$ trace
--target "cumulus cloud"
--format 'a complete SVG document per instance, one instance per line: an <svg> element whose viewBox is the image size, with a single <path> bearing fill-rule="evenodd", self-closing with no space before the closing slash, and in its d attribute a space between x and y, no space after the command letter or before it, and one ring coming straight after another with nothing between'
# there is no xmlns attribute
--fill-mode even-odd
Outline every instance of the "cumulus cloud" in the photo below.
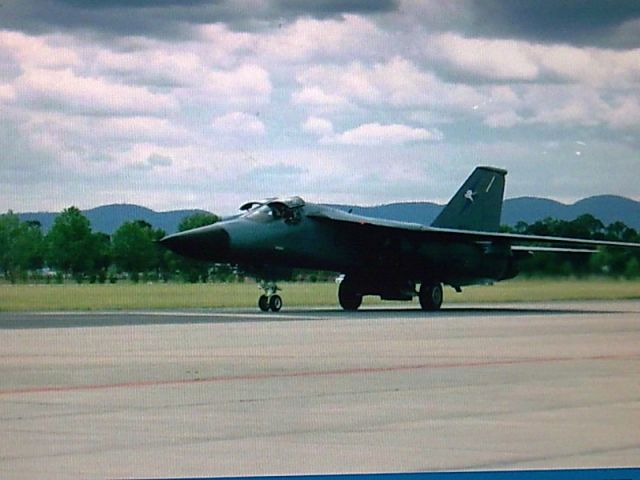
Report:
<svg viewBox="0 0 640 480"><path fill-rule="evenodd" d="M196 54L189 52L172 52L168 46L160 44L155 44L149 48L141 50L122 52L107 50L98 51L93 64L93 68L108 76L124 78L131 83L158 86L174 86L178 87L192 85L199 77L205 66L202 61Z"/></svg>
<svg viewBox="0 0 640 480"><path fill-rule="evenodd" d="M503 127L507 128L512 127L523 122L525 120L516 113L512 111L504 111L502 112L490 114L485 118L483 122L487 125L491 127Z"/></svg>
<svg viewBox="0 0 640 480"><path fill-rule="evenodd" d="M113 139L122 141L168 143L188 143L192 137L190 133L185 127L178 125L166 118L161 118L146 116L133 116L121 117L113 117L89 119L85 118L77 119L77 123L83 123L86 127L86 134L91 135L95 138Z"/></svg>
<svg viewBox="0 0 640 480"><path fill-rule="evenodd" d="M248 53L255 53L261 36L255 33L244 31L237 31L232 29L226 24L217 22L208 24L198 25L195 30L198 43L206 45L206 49L201 52L201 56L214 65L229 68L235 65L242 56Z"/></svg>
<svg viewBox="0 0 640 480"><path fill-rule="evenodd" d="M368 105L377 104L398 107L435 106L450 107L461 110L470 110L473 106L489 100L482 89L442 81L431 72L423 70L411 61L395 55L394 58L368 66L355 62L345 66L321 65L308 69L297 76L297 81L304 86L294 97L294 101L301 103L317 104L326 106L355 104ZM304 99L309 98L305 103L300 100L304 93ZM325 95L325 91L333 92Z"/></svg>
<svg viewBox="0 0 640 480"><path fill-rule="evenodd" d="M29 36L21 32L0 30L0 51L11 57L17 63L22 67L53 68L70 67L79 63L80 59L77 53L74 49L66 46L57 46L51 44L56 37Z"/></svg>
<svg viewBox="0 0 640 480"><path fill-rule="evenodd" d="M56 109L94 114L130 114L134 113L155 114L163 114L176 109L178 103L171 97L164 94L154 93L145 88L141 87L110 82L101 78L78 76L71 70L30 69L25 71L16 81L16 100L33 108Z"/></svg>
<svg viewBox="0 0 640 480"><path fill-rule="evenodd" d="M256 116L241 112L235 111L212 119L211 125L214 130L222 134L231 135L235 134L243 136L249 135L256 136L260 136L265 134L265 126L263 122L259 120Z"/></svg>
<svg viewBox="0 0 640 480"><path fill-rule="evenodd" d="M385 35L372 21L363 17L354 15L345 15L339 19L325 19L321 20L307 17L301 18L269 35L259 37L255 43L256 51L273 61L300 62L312 59L347 59L352 58L353 52L358 51L360 56L370 56L376 53L376 47L380 47Z"/></svg>
<svg viewBox="0 0 640 480"><path fill-rule="evenodd" d="M435 129L429 130L422 128L411 127L406 125L394 124L384 125L377 123L370 123L361 125L353 129L341 133L324 140L327 142L349 145L371 146L382 145L396 145L410 142L429 141L435 141L442 140L443 136L442 132Z"/></svg>
<svg viewBox="0 0 640 480"><path fill-rule="evenodd" d="M445 33L436 35L428 36L425 42L426 47L424 53L429 57L443 61L462 72L496 80L531 80L537 78L540 73L540 67L532 56L528 44L511 40L475 38L467 38L451 33Z"/></svg>
<svg viewBox="0 0 640 480"><path fill-rule="evenodd" d="M333 134L333 124L328 120L323 118L311 116L303 123L302 127L303 131L319 136L329 136Z"/></svg>
<svg viewBox="0 0 640 480"><path fill-rule="evenodd" d="M454 72L469 80L473 79L503 81L559 80L601 86L606 85L623 86L637 83L640 79L640 49L621 51L599 48L581 48L559 44L555 45L537 44L524 41L486 38L468 38L452 32L425 36L425 47L423 54L426 58L435 59L443 63Z"/></svg>
<svg viewBox="0 0 640 480"><path fill-rule="evenodd" d="M567 128L579 126L586 127L605 126L611 129L628 129L637 127L640 116L640 105L637 100L637 95L621 92L603 92L586 85L561 85L529 85L522 89L521 94L509 104L502 104L500 109L488 109L483 121L487 126L509 128L520 125L529 125L534 124Z"/></svg>
<svg viewBox="0 0 640 480"><path fill-rule="evenodd" d="M167 119L143 116L115 116L111 117L90 115L91 116L64 114L59 112L45 111L38 111L29 113L21 125L22 135L28 139L47 139L48 149L55 153L63 151L73 144L78 151L100 152L104 153L113 149L123 149L132 144L146 142L150 142L160 145L179 145L189 143L193 137L187 129L174 124ZM86 145L98 145L89 151Z"/></svg>
<svg viewBox="0 0 640 480"><path fill-rule="evenodd" d="M315 87L305 87L293 93L292 100L295 104L306 105L322 109L329 110L347 107L349 103L344 97L326 92L322 89L314 86Z"/></svg>
<svg viewBox="0 0 640 480"><path fill-rule="evenodd" d="M625 129L630 128L636 128L640 123L640 102L637 95L629 95L627 96L618 97L613 105L606 115L606 121L614 128L621 128Z"/></svg>
<svg viewBox="0 0 640 480"><path fill-rule="evenodd" d="M6 84L0 84L0 101L5 100L7 101L11 101L15 99L15 92L14 88L10 85Z"/></svg>
<svg viewBox="0 0 640 480"><path fill-rule="evenodd" d="M220 70L210 71L206 76L204 85L202 87L206 94L213 96L212 100L233 103L264 103L269 101L270 96L272 89L272 85L267 70L257 65L244 65L232 70Z"/></svg>

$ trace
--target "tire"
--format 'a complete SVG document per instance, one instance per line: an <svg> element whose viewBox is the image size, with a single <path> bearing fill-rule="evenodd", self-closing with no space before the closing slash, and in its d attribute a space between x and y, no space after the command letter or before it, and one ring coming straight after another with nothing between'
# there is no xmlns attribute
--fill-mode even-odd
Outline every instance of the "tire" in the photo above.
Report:
<svg viewBox="0 0 640 480"><path fill-rule="evenodd" d="M270 299L269 300L269 309L274 312L279 312L282 307L283 302L280 296L276 294L277 295L272 295Z"/></svg>
<svg viewBox="0 0 640 480"><path fill-rule="evenodd" d="M258 301L258 305L261 311L265 312L269 310L270 307L269 302L269 298L265 295L261 295Z"/></svg>
<svg viewBox="0 0 640 480"><path fill-rule="evenodd" d="M443 302L443 291L441 283L433 284L424 283L420 285L419 300L422 310L429 311L439 310Z"/></svg>
<svg viewBox="0 0 640 480"><path fill-rule="evenodd" d="M362 300L362 294L356 291L352 282L346 279L344 279L339 286L338 293L338 297L339 303L344 310L349 311L355 311L361 306Z"/></svg>

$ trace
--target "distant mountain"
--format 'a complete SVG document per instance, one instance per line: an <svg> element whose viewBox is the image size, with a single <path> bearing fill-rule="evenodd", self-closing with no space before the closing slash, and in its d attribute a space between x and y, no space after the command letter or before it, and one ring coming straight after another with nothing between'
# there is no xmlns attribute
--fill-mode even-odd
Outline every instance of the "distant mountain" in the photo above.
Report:
<svg viewBox="0 0 640 480"><path fill-rule="evenodd" d="M428 225L432 222L444 206L429 202L407 202L405 203L397 203L375 206L368 206L330 205L329 206L358 215L417 223Z"/></svg>
<svg viewBox="0 0 640 480"><path fill-rule="evenodd" d="M181 220L185 217L193 214L205 212L204 210L179 210L163 212L157 212L142 206L127 204L113 204L82 211L84 215L88 218L94 231L113 234L124 221L141 220L146 221L155 228L160 228L169 233L175 233ZM34 213L24 213L18 214L22 221L32 220L40 222L44 231L48 231L52 225L58 213L46 212L38 212Z"/></svg>
<svg viewBox="0 0 640 480"><path fill-rule="evenodd" d="M566 205L552 200L528 197L524 197L507 200L503 206L502 223L512 225L521 220L530 223L549 217L561 220L572 220L581 215L588 213L599 219L606 225L610 224L616 221L621 221L632 228L640 229L640 202L619 196L607 195L601 195L586 198L570 205Z"/></svg>
<svg viewBox="0 0 640 480"><path fill-rule="evenodd" d="M501 224L514 225L520 220L530 224L548 217L564 220L572 220L582 214L589 213L599 219L606 225L619 220L630 227L640 230L640 202L622 197L610 195L603 195L586 198L570 205L543 198L523 197L504 200ZM180 221L185 217L205 210L180 210L164 212L157 212L141 206L125 204L103 206L83 211L90 221L94 230L111 234L125 221L136 220L143 220L169 233L176 232ZM331 205L339 209L361 215L430 225L444 206L429 202L406 202L364 207L360 206ZM18 214L23 221L32 220L39 221L45 231L49 229L58 213L40 212Z"/></svg>

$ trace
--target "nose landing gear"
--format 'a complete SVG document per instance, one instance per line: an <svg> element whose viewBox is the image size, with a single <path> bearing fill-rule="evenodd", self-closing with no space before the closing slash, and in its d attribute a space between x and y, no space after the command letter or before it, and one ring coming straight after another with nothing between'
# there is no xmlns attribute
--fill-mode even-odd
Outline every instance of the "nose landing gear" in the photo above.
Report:
<svg viewBox="0 0 640 480"><path fill-rule="evenodd" d="M260 286L264 291L265 293L259 297L258 304L261 311L265 312L270 310L274 312L278 312L282 307L283 302L281 297L276 292L280 290L275 283L271 282L261 282Z"/></svg>

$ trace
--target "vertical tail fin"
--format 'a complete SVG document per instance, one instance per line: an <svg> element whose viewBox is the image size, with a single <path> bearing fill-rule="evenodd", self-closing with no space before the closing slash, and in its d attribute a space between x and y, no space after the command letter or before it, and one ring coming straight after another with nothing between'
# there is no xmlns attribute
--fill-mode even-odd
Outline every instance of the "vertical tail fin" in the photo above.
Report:
<svg viewBox="0 0 640 480"><path fill-rule="evenodd" d="M481 166L476 168L470 176L437 217L432 224L433 227L457 229L496 232L499 228L505 183L506 170L491 167Z"/></svg>

